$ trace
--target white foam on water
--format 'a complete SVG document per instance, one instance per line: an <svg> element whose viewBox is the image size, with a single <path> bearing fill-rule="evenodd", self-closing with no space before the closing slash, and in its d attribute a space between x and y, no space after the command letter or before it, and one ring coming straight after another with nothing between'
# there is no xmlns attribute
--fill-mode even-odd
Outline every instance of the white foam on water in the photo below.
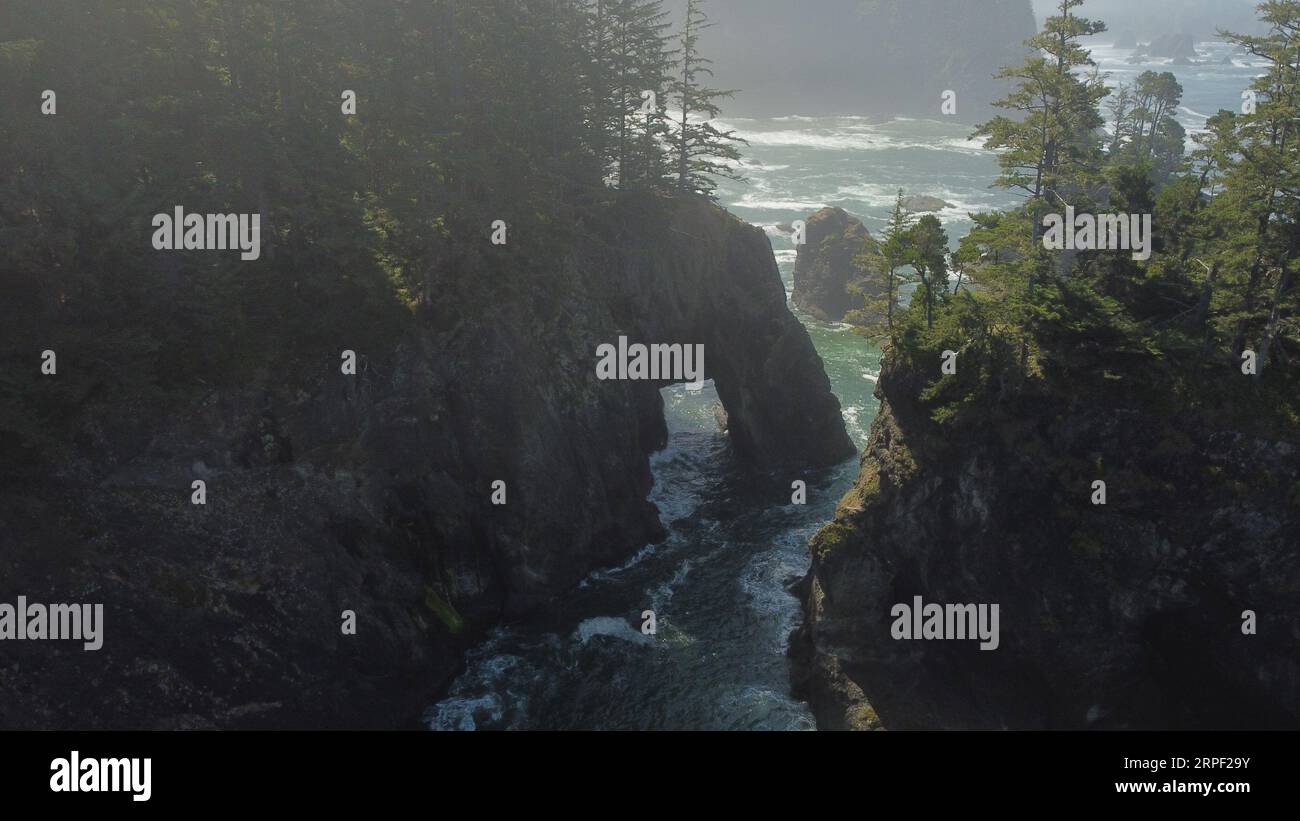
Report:
<svg viewBox="0 0 1300 821"><path fill-rule="evenodd" d="M943 138L932 142L928 141L918 141L900 142L894 147L901 148L923 150L979 156L992 152L985 148L982 142L963 138Z"/></svg>
<svg viewBox="0 0 1300 821"><path fill-rule="evenodd" d="M506 653L494 653L495 648L507 641L509 634L503 630L496 630L485 643L471 651L467 659L467 671L453 683L452 694L432 707L425 715L426 725L433 730L450 730L471 731L477 729L478 720L485 719L494 725L505 718L505 706L499 694L502 682L524 664L520 657ZM522 709L527 707L527 699L523 698L517 705Z"/></svg>
<svg viewBox="0 0 1300 821"><path fill-rule="evenodd" d="M657 482L650 495L650 500L659 509L661 522L668 526L678 520L687 518L695 513L702 501L701 495L690 488L682 485L672 485ZM651 463L656 469L663 460Z"/></svg>
<svg viewBox="0 0 1300 821"><path fill-rule="evenodd" d="M842 409L842 416L853 441L859 442L864 440L867 432L862 424L860 415L863 409L858 406L847 406Z"/></svg>
<svg viewBox="0 0 1300 821"><path fill-rule="evenodd" d="M504 713L500 698L494 692L474 698L449 698L436 704L430 714L426 716L426 726L433 731L473 731L477 729L476 717L486 712L492 722L501 721Z"/></svg>
<svg viewBox="0 0 1300 821"><path fill-rule="evenodd" d="M967 137L939 136L929 139L914 136L904 137L883 133L880 125L869 124L847 126L830 129L757 131L745 132L742 136L752 145L772 147L843 151L878 151L912 149L976 155L988 153L983 141Z"/></svg>
<svg viewBox="0 0 1300 821"><path fill-rule="evenodd" d="M942 222L970 219L967 214L997 208L1006 208L1015 204L1005 193L998 191L968 191L960 192L943 185L935 185L922 190L909 191L904 187L904 196L921 195L933 196L944 201L948 205L934 212ZM834 193L825 196L827 202L855 201L864 203L871 208L891 211L896 202L899 186L889 184L862 183L838 186ZM870 219L874 217L853 214L863 219Z"/></svg>
<svg viewBox="0 0 1300 821"><path fill-rule="evenodd" d="M730 203L731 207L740 207L767 210L784 211L796 211L804 213L820 210L824 204L818 201L791 199L786 200L776 199L761 199L759 194L745 194L740 200Z"/></svg>
<svg viewBox="0 0 1300 821"><path fill-rule="evenodd" d="M611 568L594 570L580 582L579 587L583 589L587 588L590 582L598 582L609 581L614 577L636 566L656 553L661 545L651 544L644 547L633 556L621 565Z"/></svg>
<svg viewBox="0 0 1300 821"><path fill-rule="evenodd" d="M873 183L864 183L853 185L840 185L833 194L827 194L827 201L837 201L852 200L862 202L874 207L885 208L891 208L895 204L899 187L894 185Z"/></svg>
<svg viewBox="0 0 1300 821"><path fill-rule="evenodd" d="M639 628L635 628L623 618L612 616L601 616L587 619L579 624L572 635L572 639L584 645L593 639L600 636L618 639L634 644L646 646L651 646L655 643L653 637L642 634Z"/></svg>
<svg viewBox="0 0 1300 821"><path fill-rule="evenodd" d="M683 583L689 574L693 563L689 558L682 561L670 579L647 590L646 594L650 602L650 609L658 612L665 609L672 597L676 588ZM706 556L704 560L710 558Z"/></svg>
<svg viewBox="0 0 1300 821"><path fill-rule="evenodd" d="M702 391L693 393L680 384L664 388L660 392L664 399L666 421L669 428L669 446L664 450L650 456L651 468L656 480L648 499L659 508L661 521L666 525L691 516L697 511L708 489L702 478L705 474L698 466L699 461L712 459L714 446L723 440L718 432L715 410L719 400L712 380L706 380ZM659 481L660 476L696 477L687 481Z"/></svg>
<svg viewBox="0 0 1300 821"><path fill-rule="evenodd" d="M753 173L757 174L770 173L789 169L790 165L773 164L769 165L759 161L746 158L734 159L723 158L716 160L718 164L738 170L744 173Z"/></svg>
<svg viewBox="0 0 1300 821"><path fill-rule="evenodd" d="M751 685L720 694L718 706L722 714L728 716L728 728L733 729L767 729L777 727L794 731L811 731L816 729L814 718L806 705L770 688Z"/></svg>
<svg viewBox="0 0 1300 821"><path fill-rule="evenodd" d="M988 151L986 147L987 141L987 137L977 136L970 136L962 138L948 138L945 143L955 149L977 153L984 153Z"/></svg>
<svg viewBox="0 0 1300 821"><path fill-rule="evenodd" d="M756 555L748 562L740 577L741 590L747 595L749 607L765 622L772 625L770 651L777 655L784 655L788 648L789 635L800 619L798 600L785 589L784 583L787 578L803 575L807 569L807 562L803 560L805 539L799 539L797 545L792 545L784 552L767 552Z"/></svg>
<svg viewBox="0 0 1300 821"><path fill-rule="evenodd" d="M788 130L760 132L746 132L743 136L752 145L775 147L791 147L821 150L860 150L871 151L892 148L892 142L888 137L877 134L852 134L842 133L821 134L810 131Z"/></svg>

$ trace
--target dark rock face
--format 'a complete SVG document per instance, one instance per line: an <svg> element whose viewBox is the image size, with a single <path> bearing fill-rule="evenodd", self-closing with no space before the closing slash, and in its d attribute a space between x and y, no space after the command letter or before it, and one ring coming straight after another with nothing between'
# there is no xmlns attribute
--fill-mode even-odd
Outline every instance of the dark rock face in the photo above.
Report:
<svg viewBox="0 0 1300 821"><path fill-rule="evenodd" d="M736 446L758 460L834 462L853 452L822 365L807 335L788 310L769 244L761 231L704 204L648 201L614 211L575 244L554 280L495 291L490 266L471 256L443 259L446 287L395 351L362 351L357 376L344 376L331 358L309 373L265 373L250 384L217 387L182 400L87 404L62 453L6 463L0 473L0 600L104 603L103 649L84 653L79 642L0 642L0 728L321 727L411 727L459 667L461 653L496 623L538 611L594 568L615 564L664 533L647 497L652 481L647 455L666 444L660 384L596 379L595 348L622 333L640 342L704 343L706 369L725 401ZM206 481L207 505L191 505L191 481ZM340 633L344 610L356 611L356 636ZM506 505L490 501L496 480L506 482Z"/></svg>
<svg viewBox="0 0 1300 821"><path fill-rule="evenodd" d="M813 567L800 586L807 619L792 641L796 690L811 701L822 728L1199 728L1300 727L1300 454L1297 442L1243 435L1180 412L1142 411L1112 397L1080 397L1062 414L1048 408L941 434L915 400L925 381L887 355L877 394L883 401L864 456L858 485L844 498L836 519L812 540ZM984 652L972 641L894 640L891 607L919 595L927 602L1000 604L1000 648ZM1080 471L1065 485L1050 467L1073 455L1102 472ZM1091 504L1091 481L1099 476L1108 482L1107 505ZM1258 635L1243 635L1243 612L1257 613Z"/></svg>
<svg viewBox="0 0 1300 821"><path fill-rule="evenodd" d="M665 250L607 261L605 269L624 273L620 286L630 293L636 311L614 315L614 322L632 338L704 343L706 376L713 379L726 410L730 435L739 451L769 462L799 462L822 465L835 464L855 451L845 430L839 404L807 332L786 306L785 293L770 246L762 230L700 203L687 203L660 223L652 216L639 217L653 233L664 238Z"/></svg>
<svg viewBox="0 0 1300 821"><path fill-rule="evenodd" d="M794 273L793 303L821 321L842 321L849 311L862 308L864 296L878 294L883 287L880 277L884 264L875 243L861 221L839 208L827 207L806 219L806 243L799 247ZM872 260L863 269L854 260L865 252Z"/></svg>
<svg viewBox="0 0 1300 821"><path fill-rule="evenodd" d="M1190 64L1190 61L1198 56L1194 44L1194 37L1190 34L1182 33L1174 34L1163 34L1155 39L1149 44L1138 52L1156 58L1168 58L1189 61L1182 64Z"/></svg>

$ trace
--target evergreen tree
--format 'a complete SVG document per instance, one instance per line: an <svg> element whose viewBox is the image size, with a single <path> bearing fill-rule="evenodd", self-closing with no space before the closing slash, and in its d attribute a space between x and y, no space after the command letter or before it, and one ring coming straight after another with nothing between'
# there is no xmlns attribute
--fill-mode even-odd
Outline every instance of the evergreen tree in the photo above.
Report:
<svg viewBox="0 0 1300 821"><path fill-rule="evenodd" d="M1232 352L1239 355L1253 336L1258 346L1260 376L1273 354L1279 331L1294 319L1296 297L1295 274L1296 258L1300 249L1300 212L1300 3L1296 0L1270 0L1259 6L1262 21L1270 27L1267 34L1258 37L1224 32L1223 37L1268 62L1266 70L1251 86L1257 97L1255 110L1235 117L1229 153L1238 160L1229 164L1223 177L1222 201L1238 219L1237 242L1247 248L1248 259L1233 331Z"/></svg>
<svg viewBox="0 0 1300 821"><path fill-rule="evenodd" d="M622 122L621 102L615 94L615 68L613 58L613 27L610 9L615 0L590 0L583 10L581 34L586 46L586 69L584 76L586 87L586 118L589 144L601 170L602 185L614 163L614 152Z"/></svg>
<svg viewBox="0 0 1300 821"><path fill-rule="evenodd" d="M1131 128L1130 116L1135 104L1132 88L1131 84L1121 84L1106 102L1106 107L1110 114L1115 127L1107 147L1107 153L1112 157L1117 156L1121 147L1131 141L1130 127Z"/></svg>
<svg viewBox="0 0 1300 821"><path fill-rule="evenodd" d="M887 331L892 333L894 325L894 312L898 299L899 271L910 262L912 251L910 243L912 238L910 232L915 216L903 206L904 194L903 190L899 189L889 222L883 234L880 244L880 251L885 263L886 272L885 314Z"/></svg>
<svg viewBox="0 0 1300 821"><path fill-rule="evenodd" d="M1076 68L1095 65L1080 43L1080 38L1105 31L1105 25L1070 13L1084 0L1058 0L1058 14L1047 19L1043 31L1026 42L1035 51L1021 66L1003 69L998 78L1017 80L1015 88L996 106L1016 112L1017 118L1000 115L978 127L974 135L986 138L986 147L1000 151L998 159L1002 171L995 184L1004 187L1026 192L1033 221L1032 238L1037 240L1047 208L1065 205L1064 197L1091 191L1098 181L1102 164L1098 131L1103 122L1097 107L1109 92L1095 72L1084 78L1077 77Z"/></svg>
<svg viewBox="0 0 1300 821"><path fill-rule="evenodd" d="M1257 105L1241 115L1225 110L1210 118L1187 165L1181 161L1181 130L1172 116L1182 92L1172 74L1147 73L1108 103L1117 123L1104 164L1094 169L1091 162L1048 163L1053 122L1082 125L1070 140L1081 146L1093 139L1099 110L1070 109L1082 93L1061 94L1058 106L1047 75L1039 75L1046 93L1035 97L1024 83L1011 97L1031 102L1023 125L999 119L982 130L1005 147L1002 184L1027 192L1026 205L1006 212L973 215L975 225L952 258L952 265L979 285L953 300L934 287L940 280L927 270L915 301L927 307L911 312L893 336L901 355L928 360L938 351L960 345L976 366L963 371L997 378L999 398L1014 392L1049 400L1051 383L1068 374L1069 391L1089 382L1098 390L1143 391L1178 395L1180 404L1231 416L1235 424L1295 425L1297 372L1278 363L1293 363L1300 344L1300 296L1295 269L1300 233L1300 0L1275 0L1259 6L1268 33L1259 36L1223 35L1270 63L1253 86ZM1104 195L1120 213L1153 214L1153 256L1136 262L1126 250L1098 250L1052 255L1043 248L1036 230L1045 204L1060 202L1063 191L1082 210ZM937 421L972 405L971 382L936 380L922 392ZM1223 375L1235 371L1247 346L1257 353L1255 377L1248 407L1238 400L1242 389ZM1064 61L1075 65L1079 88L1089 93L1095 78L1084 73L1088 55L1081 50ZM1096 27L1062 20L1076 3L1066 3L1047 29L1058 33ZM920 224L913 229L914 257L923 257ZM1054 265L1068 276L1045 278L1040 274Z"/></svg>
<svg viewBox="0 0 1300 821"><path fill-rule="evenodd" d="M908 260L916 272L920 285L924 314L927 327L932 327L937 296L947 294L947 263L948 237L939 220L932 214L925 214L907 233Z"/></svg>
<svg viewBox="0 0 1300 821"><path fill-rule="evenodd" d="M612 96L610 111L616 119L613 177L620 188L660 187L667 172L661 142L667 132L665 91L671 65L667 16L659 0L613 0L608 5L610 28L609 74L612 78ZM650 101L645 92L652 93L654 104L649 112L642 110Z"/></svg>
<svg viewBox="0 0 1300 821"><path fill-rule="evenodd" d="M712 122L720 112L718 101L733 95L734 91L719 91L702 85L702 78L712 76L709 60L701 55L699 48L700 33L711 25L702 8L704 0L686 0L685 16L679 39L677 74L670 87L680 109L673 141L674 169L677 190L682 193L693 193L711 196L716 186L713 177L719 176L742 179L733 162L741 157L736 144L744 142L732 132L720 132Z"/></svg>
<svg viewBox="0 0 1300 821"><path fill-rule="evenodd" d="M1115 132L1109 147L1108 160L1109 164L1128 163L1148 167L1155 183L1162 184L1178 169L1184 155L1185 131L1174 115L1181 101L1183 90L1172 73L1147 71L1139 75L1132 86L1122 85L1109 105L1115 117Z"/></svg>

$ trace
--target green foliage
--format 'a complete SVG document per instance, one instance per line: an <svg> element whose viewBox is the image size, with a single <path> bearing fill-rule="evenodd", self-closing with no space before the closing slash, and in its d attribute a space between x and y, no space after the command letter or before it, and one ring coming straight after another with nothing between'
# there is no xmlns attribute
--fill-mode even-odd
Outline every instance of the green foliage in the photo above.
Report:
<svg viewBox="0 0 1300 821"><path fill-rule="evenodd" d="M577 230L621 190L675 188L667 107L670 76L687 77L686 95L696 113L716 114L716 94L695 84L705 62L694 43L679 74L660 0L424 0L418 3L357 4L340 0L155 0L127 4L52 0L7 4L0 19L0 270L0 433L31 452L67 439L51 432L91 399L169 397L181 403L195 393L272 372L316 373L339 356L339 339L378 365L418 315L439 315L451 294L476 296L458 303L488 305L519 297L544 276L555 276ZM151 217L181 204L190 213L260 213L262 259L245 262L237 254L153 251ZM690 186L697 190L731 150L699 128L688 135ZM49 348L60 356L58 379L41 378L38 355ZM488 246L493 221L509 225L508 245ZM57 91L57 114L40 113L41 91ZM649 116L640 111L643 90L657 91L658 103ZM344 89L357 92L357 116L341 111Z"/></svg>
<svg viewBox="0 0 1300 821"><path fill-rule="evenodd" d="M1024 115L1018 119L999 118L979 128L1003 164L998 184L1028 192L1026 205L1012 211L973 215L975 225L951 257L951 266L970 282L970 289L949 295L944 276L927 275L918 264L922 289L892 333L893 353L928 378L919 398L933 421L945 425L998 416L1007 402L1044 409L1082 395L1124 396L1155 413L1196 413L1217 424L1295 438L1300 427L1300 289L1296 285L1296 259L1300 246L1300 10L1300 0L1275 0L1259 7L1270 34L1258 37L1224 35L1271 63L1254 85L1259 102L1254 113L1221 112L1210 120L1189 165L1182 160L1182 133L1171 117L1183 93L1172 75L1148 72L1110 101L1120 125L1105 154L1097 150L1101 81L1079 71L1091 62L1077 40L1102 26L1073 16L1079 0L1065 0L1033 43L1042 51L1003 75L1021 82L1001 105ZM1090 213L1154 214L1154 256L1136 261L1126 249L1050 254L1038 239L1041 216L1067 203ZM909 260L925 260L924 230L920 223L909 231ZM940 376L938 355L946 349L960 352L957 375ZM1254 379L1242 375L1240 353L1249 347L1260 361Z"/></svg>
<svg viewBox="0 0 1300 821"><path fill-rule="evenodd" d="M850 526L837 520L828 525L818 532L810 543L810 552L816 561L821 562L825 561L845 545L851 542L856 535L856 531Z"/></svg>
<svg viewBox="0 0 1300 821"><path fill-rule="evenodd" d="M592 0L582 12L586 18L589 96L592 102L587 116L593 128L592 144L607 179L613 180L621 189L664 188L671 172L661 142L669 137L670 129L666 114L666 90L671 70L667 14L658 0ZM647 91L655 94L655 104L647 114L642 112Z"/></svg>
<svg viewBox="0 0 1300 821"><path fill-rule="evenodd" d="M1173 73L1144 71L1132 84L1119 86L1108 105L1115 127L1108 149L1108 161L1113 165L1129 164L1139 166L1156 182L1162 184L1180 167L1184 153L1185 131L1174 116L1181 101L1183 90Z"/></svg>
<svg viewBox="0 0 1300 821"><path fill-rule="evenodd" d="M699 33L712 25L702 10L703 0L687 0L683 25L680 37L678 74L669 88L675 96L680 112L676 133L671 137L677 192L711 196L716 186L715 180L718 176L741 180L741 175L733 163L740 158L738 143L744 142L732 132L722 132L710 121L722 112L717 101L731 96L736 92L713 89L702 85L702 79L712 75L708 59L701 56L699 50Z"/></svg>
<svg viewBox="0 0 1300 821"><path fill-rule="evenodd" d="M883 294L876 297L865 297L860 333L871 338L885 337L893 331L895 314L899 309L899 288L913 279L904 269L909 265L913 252L911 243L914 215L904 207L904 191L899 189L889 222L879 243L869 239L853 262L864 274L878 261L883 262L886 286Z"/></svg>
<svg viewBox="0 0 1300 821"><path fill-rule="evenodd" d="M995 106L1015 112L1012 117L1000 115L979 127L974 134L986 138L986 147L999 150L998 160L1002 170L996 184L1028 193L1035 218L1035 238L1043 201L1062 203L1065 197L1087 189L1094 182L1102 164L1098 130L1104 121L1096 107L1109 91L1096 73L1081 79L1075 69L1093 65L1087 51L1080 44L1080 38L1105 31L1105 26L1072 13L1084 0L1057 0L1058 14L1047 18L1043 31L1026 42L1034 51L1021 66L1005 68L998 77L1016 81L1015 89Z"/></svg>
<svg viewBox="0 0 1300 821"><path fill-rule="evenodd" d="M463 618L448 599L431 586L425 585L425 593L424 604L438 619L441 624L453 635L458 635L463 632L465 626Z"/></svg>
<svg viewBox="0 0 1300 821"><path fill-rule="evenodd" d="M928 326L933 324L934 307L939 295L947 296L947 259L948 237L937 217L932 214L925 214L907 233L906 246L908 250L907 259L912 266L920 283L922 301Z"/></svg>

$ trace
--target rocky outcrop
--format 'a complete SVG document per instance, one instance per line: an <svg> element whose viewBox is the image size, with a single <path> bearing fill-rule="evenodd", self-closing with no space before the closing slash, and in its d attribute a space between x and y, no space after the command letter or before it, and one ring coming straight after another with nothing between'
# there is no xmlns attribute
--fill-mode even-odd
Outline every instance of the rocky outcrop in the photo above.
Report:
<svg viewBox="0 0 1300 821"><path fill-rule="evenodd" d="M848 312L863 307L864 297L878 295L883 287L881 276L883 261L875 242L860 220L839 208L826 207L806 219L805 244L799 246L795 267L792 300L796 306L822 321L842 321ZM861 264L860 255L867 257L865 264Z"/></svg>
<svg viewBox="0 0 1300 821"><path fill-rule="evenodd" d="M669 213L659 208L644 209L635 217L651 235L663 238L658 246L606 258L596 268L621 274L616 283L623 294L612 317L617 331L650 341L703 342L706 377L713 379L727 415L729 435L740 452L768 461L827 465L841 461L855 450L843 427L840 407L806 329L786 307L785 293L771 248L762 230L701 203L685 203Z"/></svg>
<svg viewBox="0 0 1300 821"><path fill-rule="evenodd" d="M89 653L73 642L0 642L0 726L11 728L302 727L412 727L460 665L461 653L493 626L537 611L598 567L616 563L664 533L651 503L648 455L667 440L658 382L597 380L595 348L624 334L633 342L702 343L738 449L758 461L838 462L853 451L820 359L790 310L764 233L706 204L646 199L615 206L585 226L562 259L528 269L494 260L484 248L461 246L436 260L430 299L393 349L360 350L356 376L340 374L338 350L309 351L303 367L179 396L139 392L131 402L88 402L60 438L66 448L7 459L0 474L0 599L104 604L104 648ZM206 505L191 504L195 480L206 482ZM355 613L356 635L344 635L345 610Z"/></svg>
<svg viewBox="0 0 1300 821"><path fill-rule="evenodd" d="M1145 46L1139 47L1136 52L1150 57L1190 61L1197 57L1193 35L1184 33L1161 35Z"/></svg>
<svg viewBox="0 0 1300 821"><path fill-rule="evenodd" d="M926 195L910 195L903 198L901 207L912 212L933 212L953 207L953 205L937 197Z"/></svg>
<svg viewBox="0 0 1300 821"><path fill-rule="evenodd" d="M1185 408L1165 408L1136 386L1079 390L1056 399L998 394L974 402L987 410L955 424L935 422L922 400L922 366L887 353L877 392L881 402L856 485L841 503L836 519L813 539L811 572L799 585L807 619L792 641L796 691L812 702L821 728L1276 728L1300 726L1300 446L1296 434L1248 434ZM999 604L1000 647L984 652L974 641L893 639L891 608L918 595L926 602ZM1095 479L1107 482L1106 504L1093 504ZM1258 619L1256 635L1243 634L1247 610Z"/></svg>

